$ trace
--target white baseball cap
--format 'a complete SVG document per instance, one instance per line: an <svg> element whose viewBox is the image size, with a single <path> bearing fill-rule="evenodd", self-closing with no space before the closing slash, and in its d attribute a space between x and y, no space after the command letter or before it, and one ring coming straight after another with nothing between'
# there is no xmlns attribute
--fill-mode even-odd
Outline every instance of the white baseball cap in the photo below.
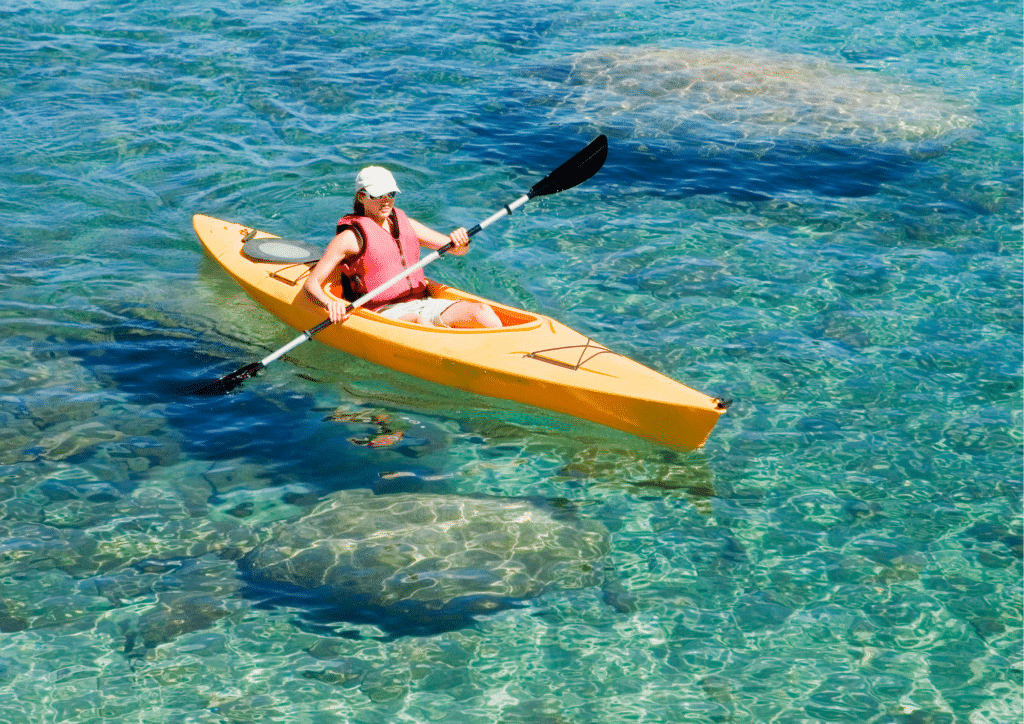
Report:
<svg viewBox="0 0 1024 724"><path fill-rule="evenodd" d="M400 193L399 189L392 174L385 168L378 166L369 166L362 169L355 178L355 192L364 191L371 196L378 197L391 192Z"/></svg>

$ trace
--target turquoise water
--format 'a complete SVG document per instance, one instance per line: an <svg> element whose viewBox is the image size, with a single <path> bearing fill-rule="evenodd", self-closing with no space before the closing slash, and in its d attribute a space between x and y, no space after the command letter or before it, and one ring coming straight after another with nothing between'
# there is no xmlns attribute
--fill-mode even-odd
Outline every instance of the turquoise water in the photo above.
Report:
<svg viewBox="0 0 1024 724"><path fill-rule="evenodd" d="M8 0L0 11L0 289L0 722L857 722L997 724L1022 720L1021 337L1021 9L1018 3L677 3L357 4L290 2L166 3ZM322 244L349 203L350 179L363 164L384 163L398 175L405 210L439 229L474 224L515 197L600 132L612 141L607 167L583 187L539 200L478 236L470 255L437 263L431 274L480 295L552 315L616 350L707 393L736 399L701 452L677 456L594 426L439 388L308 343L225 399L190 399L175 391L258 359L295 336L243 295L201 251L189 222L199 212ZM284 598L271 605L245 588L231 551L257 529L271 538L323 499L368 489L380 495L528 497L606 535L600 557L580 551L581 580L541 574L542 594L429 634L374 614L315 621L301 601ZM402 437L390 447L365 444L395 430Z"/></svg>

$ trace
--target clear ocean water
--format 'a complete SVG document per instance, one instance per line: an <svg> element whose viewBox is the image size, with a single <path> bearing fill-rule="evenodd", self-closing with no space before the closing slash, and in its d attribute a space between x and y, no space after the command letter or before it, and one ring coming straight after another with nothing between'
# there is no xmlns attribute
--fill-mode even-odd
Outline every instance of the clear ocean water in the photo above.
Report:
<svg viewBox="0 0 1024 724"><path fill-rule="evenodd" d="M414 2L7 0L0 9L0 590L0 722L431 722L571 724L638 722L1018 723L1022 719L1022 100L1020 3L649 2L488 3ZM295 336L248 298L201 251L190 220L198 212L325 244L360 166L383 163L398 175L404 210L439 229L472 225L514 198L600 132L612 142L607 166L585 186L532 203L477 237L470 255L437 263L432 276L496 300L545 313L694 388L736 401L701 452L676 455L598 427L430 385L308 343L226 398L191 398L177 391L258 359ZM381 612L317 617L298 599L254 596L230 550L257 528L273 539L321 500L369 491L396 499L528 499L606 533L599 559L577 562L597 574L572 585L552 574L529 599L441 630L423 632Z"/></svg>

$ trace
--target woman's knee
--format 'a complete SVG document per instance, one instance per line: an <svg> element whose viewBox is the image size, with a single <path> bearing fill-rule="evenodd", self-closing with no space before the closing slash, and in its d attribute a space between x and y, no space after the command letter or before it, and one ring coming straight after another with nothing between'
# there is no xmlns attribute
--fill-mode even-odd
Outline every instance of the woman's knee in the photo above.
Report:
<svg viewBox="0 0 1024 724"><path fill-rule="evenodd" d="M501 321L492 307L486 304L476 303L475 317L482 327L495 328L503 326Z"/></svg>
<svg viewBox="0 0 1024 724"><path fill-rule="evenodd" d="M485 304L462 301L449 307L442 316L444 322L451 327L480 327L493 328L502 326L501 322L492 308Z"/></svg>

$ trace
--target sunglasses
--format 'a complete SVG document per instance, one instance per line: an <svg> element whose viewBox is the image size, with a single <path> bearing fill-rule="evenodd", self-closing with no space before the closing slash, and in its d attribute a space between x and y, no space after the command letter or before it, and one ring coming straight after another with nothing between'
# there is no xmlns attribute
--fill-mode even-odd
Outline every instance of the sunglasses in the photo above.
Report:
<svg viewBox="0 0 1024 724"><path fill-rule="evenodd" d="M379 200L383 198L388 198L392 200L396 197L396 193L394 191L379 195L372 195L364 190L363 192L366 197L371 200L375 201Z"/></svg>

